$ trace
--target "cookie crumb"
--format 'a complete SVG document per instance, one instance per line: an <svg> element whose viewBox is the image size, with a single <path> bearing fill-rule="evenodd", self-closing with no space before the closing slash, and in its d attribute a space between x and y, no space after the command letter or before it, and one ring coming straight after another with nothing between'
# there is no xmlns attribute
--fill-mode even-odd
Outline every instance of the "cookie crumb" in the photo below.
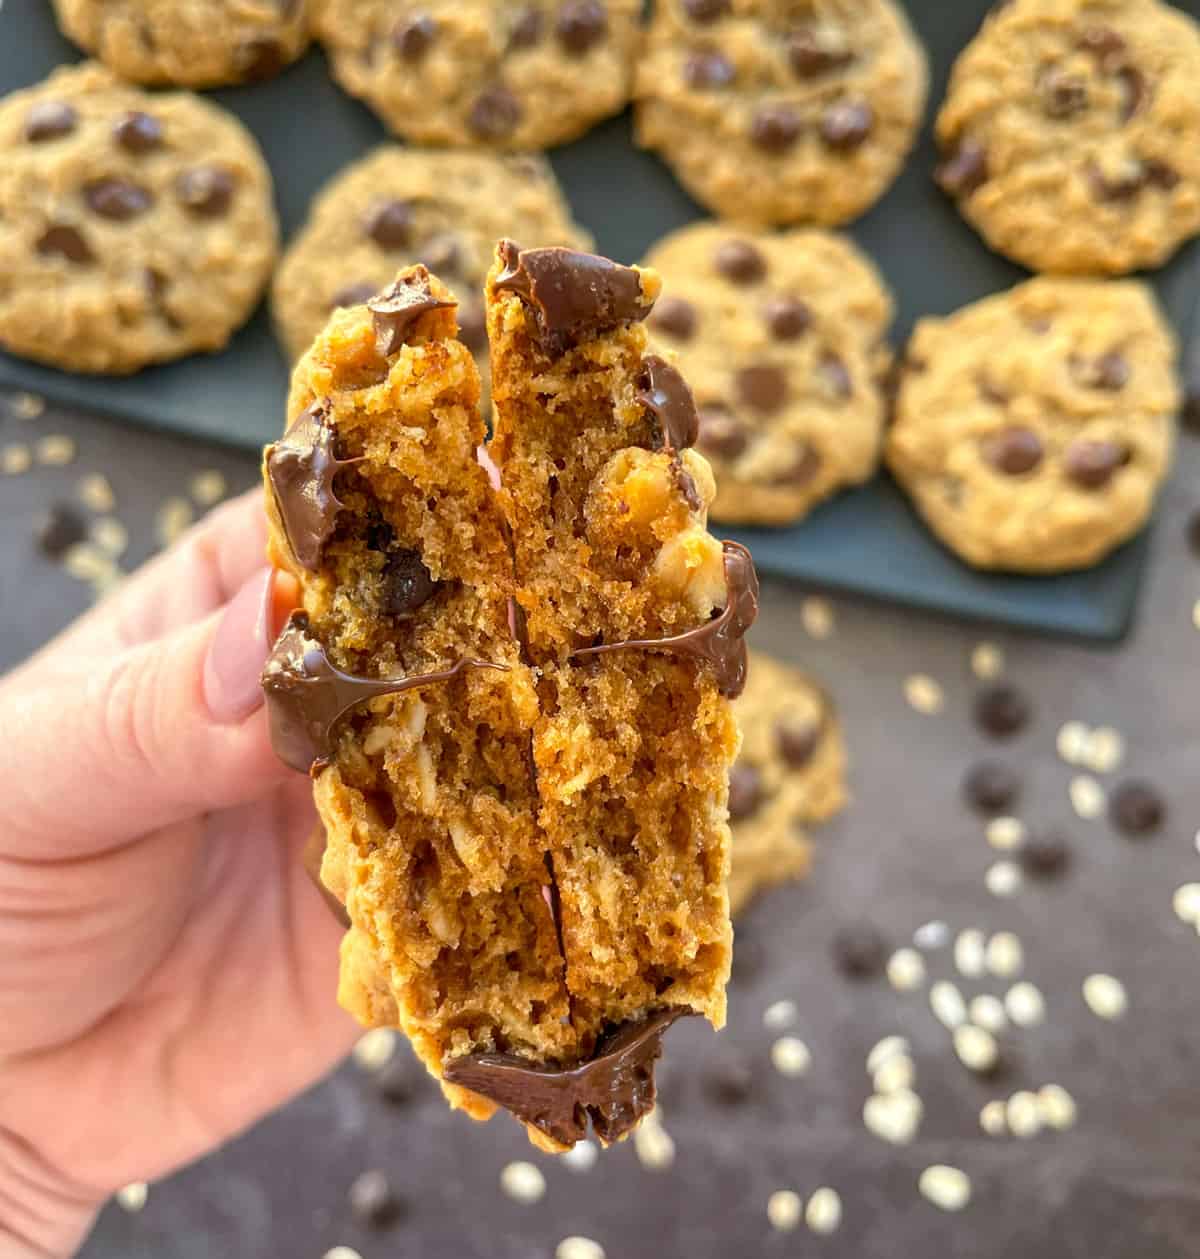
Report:
<svg viewBox="0 0 1200 1259"><path fill-rule="evenodd" d="M102 514L111 513L115 507L115 496L110 483L103 474L93 473L85 476L79 482L78 491L80 500L89 510Z"/></svg>
<svg viewBox="0 0 1200 1259"><path fill-rule="evenodd" d="M62 434L51 434L40 439L36 446L36 457L39 463L48 466L66 466L76 457L77 448L74 439Z"/></svg>
<svg viewBox="0 0 1200 1259"><path fill-rule="evenodd" d="M926 973L925 964L919 953L910 948L901 948L891 955L886 966L887 977L892 987L898 991L909 991L920 987L924 982Z"/></svg>
<svg viewBox="0 0 1200 1259"><path fill-rule="evenodd" d="M812 639L825 640L832 636L835 628L835 620L833 606L827 599L817 596L810 596L803 600L800 613L802 626Z"/></svg>
<svg viewBox="0 0 1200 1259"><path fill-rule="evenodd" d="M779 1073L788 1077L799 1077L807 1072L811 1064L811 1054L806 1044L798 1038L790 1036L784 1036L775 1041L770 1050L771 1063Z"/></svg>
<svg viewBox="0 0 1200 1259"><path fill-rule="evenodd" d="M918 1188L922 1196L943 1211L955 1212L967 1207L971 1194L971 1184L968 1176L959 1169L946 1165L935 1164L928 1167L919 1175Z"/></svg>
<svg viewBox="0 0 1200 1259"><path fill-rule="evenodd" d="M1009 989L1004 998L1005 1009L1010 1020L1019 1027L1032 1027L1041 1023L1045 1016L1045 1003L1043 995L1035 985L1028 981L1020 981Z"/></svg>
<svg viewBox="0 0 1200 1259"><path fill-rule="evenodd" d="M194 501L203 508L211 507L224 498L227 492L226 477L217 469L208 469L197 473L190 482L189 491Z"/></svg>
<svg viewBox="0 0 1200 1259"><path fill-rule="evenodd" d="M813 1192L805 1208L805 1223L812 1232L822 1235L830 1235L836 1231L840 1225L842 1217L842 1202L839 1194L833 1188L822 1186Z"/></svg>
<svg viewBox="0 0 1200 1259"><path fill-rule="evenodd" d="M160 508L156 518L156 534L162 546L167 547L174 543L183 532L193 524L194 512L191 502L179 497L174 497L165 501Z"/></svg>
<svg viewBox="0 0 1200 1259"><path fill-rule="evenodd" d="M29 470L33 461L32 454L28 446L20 443L12 443L5 446L0 451L0 472L8 476L20 475Z"/></svg>
<svg viewBox="0 0 1200 1259"><path fill-rule="evenodd" d="M502 1170L500 1178L501 1190L510 1198L522 1204L532 1204L541 1200L546 1192L546 1180L540 1169L534 1164L524 1161L515 1161L506 1165Z"/></svg>
<svg viewBox="0 0 1200 1259"><path fill-rule="evenodd" d="M1124 1016L1128 1007L1128 998L1123 984L1113 976L1101 973L1089 975L1083 982L1082 993L1086 1004L1093 1014L1100 1018L1111 1021L1118 1020Z"/></svg>
<svg viewBox="0 0 1200 1259"><path fill-rule="evenodd" d="M767 1216L772 1228L780 1232L789 1232L794 1230L800 1222L803 1212L803 1205L799 1196L793 1190L779 1189L770 1195L767 1205Z"/></svg>
<svg viewBox="0 0 1200 1259"><path fill-rule="evenodd" d="M988 681L998 678L1003 672L1005 662L1003 650L994 643L982 641L972 649L970 663L972 672L978 679Z"/></svg>
<svg viewBox="0 0 1200 1259"><path fill-rule="evenodd" d="M944 693L939 683L928 675L915 673L906 679L904 689L906 700L914 710L925 715L935 715L941 712L944 706Z"/></svg>
<svg viewBox="0 0 1200 1259"><path fill-rule="evenodd" d="M370 1071L378 1070L391 1059L396 1050L396 1035L393 1030L385 1028L376 1028L368 1031L359 1038L353 1049L353 1056L358 1065Z"/></svg>
<svg viewBox="0 0 1200 1259"><path fill-rule="evenodd" d="M130 1213L139 1213L145 1206L148 1199L148 1185L144 1182L132 1182L119 1189L115 1196L118 1203L124 1210Z"/></svg>

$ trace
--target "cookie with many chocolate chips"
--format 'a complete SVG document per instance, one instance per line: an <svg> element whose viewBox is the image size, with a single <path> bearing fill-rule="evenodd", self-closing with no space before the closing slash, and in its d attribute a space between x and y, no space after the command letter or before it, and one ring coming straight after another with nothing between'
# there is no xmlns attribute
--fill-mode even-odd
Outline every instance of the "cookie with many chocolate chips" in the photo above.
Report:
<svg viewBox="0 0 1200 1259"><path fill-rule="evenodd" d="M827 225L843 224L863 213L883 195L898 173L916 137L928 92L925 54L899 7L887 0L659 0L635 78L637 142L658 151L694 197L720 215L749 222L781 224L809 221Z"/></svg>
<svg viewBox="0 0 1200 1259"><path fill-rule="evenodd" d="M364 100L395 133L417 144L543 149L576 138L599 120L620 111L628 101L632 59L639 32L640 0L404 0L312 0L314 29L328 50L335 79L351 94Z"/></svg>
<svg viewBox="0 0 1200 1259"><path fill-rule="evenodd" d="M488 373L482 290L497 239L512 235L548 244L588 248L589 234L575 223L548 163L538 154L507 155L476 152L418 151L388 144L345 169L316 196L308 221L286 251L272 286L273 315L287 350L296 358L307 349L334 307L362 303L388 282L402 264L422 262L452 289L459 301L459 336L475 354L487 390Z"/></svg>
<svg viewBox="0 0 1200 1259"><path fill-rule="evenodd" d="M1170 465L1180 393L1174 370L1175 341L1148 288L1138 282L1040 278L967 307L946 318L922 320L912 334L885 453L891 470L939 538L972 566L1020 572L1054 572L1090 566L1142 527Z"/></svg>
<svg viewBox="0 0 1200 1259"><path fill-rule="evenodd" d="M734 707L744 737L741 751L731 772L729 805L732 834L732 863L729 887L732 913L737 914L759 891L805 875L810 865L810 847L804 828L823 822L839 812L846 802L844 742L830 699L796 668L759 653L752 653L748 687Z"/></svg>
<svg viewBox="0 0 1200 1259"><path fill-rule="evenodd" d="M14 354L78 372L125 373L195 352L221 349L257 306L275 260L278 235L270 174L254 139L236 119L216 106L186 93L152 95L119 82L104 66L87 63L59 70L38 86L9 95L0 105L0 345Z"/></svg>
<svg viewBox="0 0 1200 1259"><path fill-rule="evenodd" d="M1181 242L1200 231L1200 120L1195 87L1200 78L1200 29L1190 16L1156 0L1013 0L991 16L957 61L936 126L943 157L936 178L992 248L1035 270L1055 273L1120 274L1165 263Z"/></svg>
<svg viewBox="0 0 1200 1259"><path fill-rule="evenodd" d="M663 275L665 291L648 324L655 342L675 353L700 408L698 447L711 462L718 482L712 517L722 521L780 524L796 520L840 488L866 481L876 470L886 409L880 381L891 359L884 338L892 316L892 300L876 270L848 239L814 228L777 234L756 233L715 223L699 223L668 236L652 249L648 261Z"/></svg>
<svg viewBox="0 0 1200 1259"><path fill-rule="evenodd" d="M306 0L53 0L62 32L125 79L144 84L204 87L256 82L273 77L302 54L309 43Z"/></svg>

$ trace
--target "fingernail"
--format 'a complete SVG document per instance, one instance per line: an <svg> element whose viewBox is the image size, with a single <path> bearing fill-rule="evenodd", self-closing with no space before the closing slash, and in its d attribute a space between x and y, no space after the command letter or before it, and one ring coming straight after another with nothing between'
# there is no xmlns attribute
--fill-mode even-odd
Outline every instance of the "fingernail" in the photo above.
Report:
<svg viewBox="0 0 1200 1259"><path fill-rule="evenodd" d="M264 701L259 678L273 644L273 602L276 571L272 568L264 568L247 580L225 609L211 643L205 663L203 684L207 706L214 720L225 725L241 721L255 711Z"/></svg>

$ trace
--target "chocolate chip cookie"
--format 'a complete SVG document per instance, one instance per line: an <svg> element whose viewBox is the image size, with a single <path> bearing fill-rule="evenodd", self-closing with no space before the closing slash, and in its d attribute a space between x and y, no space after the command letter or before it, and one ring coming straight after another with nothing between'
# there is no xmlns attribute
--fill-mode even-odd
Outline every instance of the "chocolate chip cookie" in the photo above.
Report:
<svg viewBox="0 0 1200 1259"><path fill-rule="evenodd" d="M926 57L901 10L889 0L660 0L635 75L637 142L658 151L695 198L721 216L770 225L810 221L833 226L856 218L879 199L895 179L915 139L927 96Z"/></svg>
<svg viewBox="0 0 1200 1259"><path fill-rule="evenodd" d="M1180 392L1174 371L1175 341L1148 288L1138 282L1040 278L967 307L946 318L919 322L908 350L885 454L890 467L938 538L974 567L1022 572L1054 572L1090 566L1142 527L1169 468Z"/></svg>
<svg viewBox="0 0 1200 1259"><path fill-rule="evenodd" d="M258 304L275 259L278 235L270 174L254 140L235 118L214 105L185 93L151 95L124 84L95 62L59 70L40 85L8 96L0 105L0 342L11 353L77 372L128 373L150 364L222 347Z"/></svg>
<svg viewBox="0 0 1200 1259"><path fill-rule="evenodd" d="M261 81L273 77L303 53L309 41L305 0L52 0L64 34L127 80L145 84L205 87Z"/></svg>
<svg viewBox="0 0 1200 1259"><path fill-rule="evenodd" d="M329 52L334 76L349 93L364 100L394 132L417 144L542 149L574 139L599 120L622 110L629 97L632 58L639 33L641 0L407 0L314 0L314 30Z"/></svg>
<svg viewBox="0 0 1200 1259"><path fill-rule="evenodd" d="M730 818L733 835L730 892L731 912L736 914L760 891L806 874L810 863L810 846L803 828L829 819L845 805L845 753L842 735L830 700L801 671L761 653L752 653L748 685L734 707L743 733L743 745L730 776Z"/></svg>
<svg viewBox="0 0 1200 1259"><path fill-rule="evenodd" d="M691 225L665 238L650 252L649 261L664 277L665 292L648 324L655 341L674 352L695 393L700 413L699 448L711 462L718 482L713 519L740 523L783 524L799 518L838 489L867 480L877 468L885 411L881 380L891 358L884 337L892 317L892 300L874 267L848 239L814 228L769 235L708 222Z"/></svg>
<svg viewBox="0 0 1200 1259"><path fill-rule="evenodd" d="M992 248L1037 271L1082 274L1119 274L1165 263L1181 242L1200 231L1200 113L1195 89L1200 77L1200 29L1190 17L1156 0L1014 0L994 13L957 61L936 127L943 158L936 177Z"/></svg>
<svg viewBox="0 0 1200 1259"><path fill-rule="evenodd" d="M298 357L324 325L333 307L362 303L385 285L401 265L420 261L451 287L458 300L459 336L475 354L487 389L488 371L482 286L498 239L511 235L545 244L587 248L591 243L588 233L571 220L569 209L547 161L542 156L414 150L388 145L344 170L316 197L308 221L286 251L273 284L273 308L276 324L291 356Z"/></svg>

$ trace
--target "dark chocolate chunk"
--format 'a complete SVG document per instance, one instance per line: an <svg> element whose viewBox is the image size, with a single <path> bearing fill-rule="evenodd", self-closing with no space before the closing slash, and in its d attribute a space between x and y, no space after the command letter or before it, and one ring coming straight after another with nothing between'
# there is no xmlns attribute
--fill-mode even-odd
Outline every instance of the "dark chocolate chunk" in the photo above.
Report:
<svg viewBox="0 0 1200 1259"><path fill-rule="evenodd" d="M761 805L764 793L762 774L756 766L739 760L731 769L729 779L729 799L728 804L730 819L734 821L743 820L753 815Z"/></svg>
<svg viewBox="0 0 1200 1259"><path fill-rule="evenodd" d="M231 206L235 189L234 175L225 167L213 165L201 165L182 172L175 181L176 194L180 202L190 213L203 218L215 218L225 215Z"/></svg>
<svg viewBox="0 0 1200 1259"><path fill-rule="evenodd" d="M351 1211L356 1221L363 1226L372 1229L386 1229L395 1223L401 1215L401 1203L393 1191L384 1172L380 1170L369 1170L358 1176L351 1186L348 1194Z"/></svg>
<svg viewBox="0 0 1200 1259"><path fill-rule="evenodd" d="M1121 122L1127 122L1140 110L1146 99L1147 93L1145 78L1139 70L1129 65L1117 69L1116 75L1121 85L1123 98L1121 113Z"/></svg>
<svg viewBox="0 0 1200 1259"><path fill-rule="evenodd" d="M409 244L412 224L412 209L408 202L398 199L381 199L374 202L363 217L363 229L366 235L384 250L399 250Z"/></svg>
<svg viewBox="0 0 1200 1259"><path fill-rule="evenodd" d="M39 549L49 558L59 559L72 547L84 541L88 532L85 520L72 507L62 504L54 504L37 525L36 538Z"/></svg>
<svg viewBox="0 0 1200 1259"><path fill-rule="evenodd" d="M272 78L279 74L288 62L281 43L273 37L263 35L246 39L235 48L235 70L239 77L248 82L261 82Z"/></svg>
<svg viewBox="0 0 1200 1259"><path fill-rule="evenodd" d="M598 256L558 247L522 250L511 241L503 241L497 246L503 269L494 281L494 290L514 292L535 313L544 349L555 355L579 341L627 323L644 320L653 306L644 299L639 271Z"/></svg>
<svg viewBox="0 0 1200 1259"><path fill-rule="evenodd" d="M510 51L525 49L535 46L541 39L543 27L543 16L539 9L532 7L527 7L516 14L510 30L508 47Z"/></svg>
<svg viewBox="0 0 1200 1259"><path fill-rule="evenodd" d="M29 110L26 116L24 132L26 140L35 143L39 143L63 137L74 131L78 123L78 115L74 107L64 102L49 100L35 103Z"/></svg>
<svg viewBox="0 0 1200 1259"><path fill-rule="evenodd" d="M1144 177L1148 185L1169 191L1178 185L1180 177L1175 169L1161 160L1150 158L1144 158L1141 163Z"/></svg>
<svg viewBox="0 0 1200 1259"><path fill-rule="evenodd" d="M330 301L331 308L356 306L366 303L378 290L377 286L370 282L353 282L344 286L333 295Z"/></svg>
<svg viewBox="0 0 1200 1259"><path fill-rule="evenodd" d="M508 1109L519 1120L534 1127L561 1145L571 1146L587 1136L588 1119L601 1142L608 1145L630 1132L655 1104L654 1064L661 1055L663 1034L674 1021L692 1011L678 1008L665 1010L625 1023L599 1040L592 1060L572 1068L550 1068L509 1054L481 1053L453 1059L443 1064L443 1080L471 1090Z"/></svg>
<svg viewBox="0 0 1200 1259"><path fill-rule="evenodd" d="M494 84L481 91L469 111L468 122L473 133L483 141L501 140L510 135L520 123L523 113L521 105L516 96L502 84Z"/></svg>
<svg viewBox="0 0 1200 1259"><path fill-rule="evenodd" d="M676 297L664 297L656 305L649 322L656 331L677 340L689 341L694 334L697 322L697 311L693 304L684 299Z"/></svg>
<svg viewBox="0 0 1200 1259"><path fill-rule="evenodd" d="M431 289L429 271L418 265L408 270L389 287L369 300L367 305L373 317L378 352L386 358L396 354L404 344L420 317L433 310L455 308L454 300L435 297Z"/></svg>
<svg viewBox="0 0 1200 1259"><path fill-rule="evenodd" d="M795 143L801 131L801 117L790 105L780 103L762 105L751 119L750 138L757 147L768 153L775 154L783 153Z"/></svg>
<svg viewBox="0 0 1200 1259"><path fill-rule="evenodd" d="M822 465L822 459L815 447L810 442L803 442L792 461L774 474L771 484L799 487L809 484L817 475Z"/></svg>
<svg viewBox="0 0 1200 1259"><path fill-rule="evenodd" d="M808 305L799 298L788 296L770 298L764 309L764 319L773 337L780 341L787 341L799 338L812 324L812 314Z"/></svg>
<svg viewBox="0 0 1200 1259"><path fill-rule="evenodd" d="M887 942L877 929L867 924L858 924L837 929L832 941L832 951L835 963L840 971L848 977L858 979L872 978L881 972L886 962L888 954Z"/></svg>
<svg viewBox="0 0 1200 1259"><path fill-rule="evenodd" d="M1070 443L1064 453L1063 462L1067 477L1080 488L1091 490L1102 488L1110 481L1117 471L1130 461L1130 453L1126 447L1114 441L1078 439Z"/></svg>
<svg viewBox="0 0 1200 1259"><path fill-rule="evenodd" d="M385 614L400 620L408 619L434 595L437 586L417 551L405 549L389 553L383 572L384 597L382 610Z"/></svg>
<svg viewBox="0 0 1200 1259"><path fill-rule="evenodd" d="M693 21L700 24L708 24L728 14L730 10L730 0L682 0L682 6L687 16Z"/></svg>
<svg viewBox="0 0 1200 1259"><path fill-rule="evenodd" d="M1123 389L1129 381L1131 370L1128 360L1120 350L1113 350L1093 358L1073 356L1070 365L1074 378L1085 387L1114 392Z"/></svg>
<svg viewBox="0 0 1200 1259"><path fill-rule="evenodd" d="M75 226L65 224L55 224L48 227L39 238L36 245L39 254L50 256L56 255L64 257L73 263L84 264L94 261L94 255L86 240Z"/></svg>
<svg viewBox="0 0 1200 1259"><path fill-rule="evenodd" d="M826 146L837 151L851 151L858 148L869 136L874 126L874 114L869 104L863 101L839 101L831 105L823 114L820 124L820 135Z"/></svg>
<svg viewBox="0 0 1200 1259"><path fill-rule="evenodd" d="M1113 791L1109 800L1109 816L1114 825L1124 834L1131 837L1142 837L1160 829L1166 815L1166 805L1158 789L1148 781L1133 779L1121 783Z"/></svg>
<svg viewBox="0 0 1200 1259"><path fill-rule="evenodd" d="M760 250L752 243L742 239L732 238L722 242L714 251L713 263L718 272L733 283L750 285L763 279L767 271L766 259Z"/></svg>
<svg viewBox="0 0 1200 1259"><path fill-rule="evenodd" d="M1042 461L1044 450L1040 437L1031 429L1021 426L1010 426L987 436L982 443L982 451L987 462L1000 473L1012 476L1023 475L1035 469Z"/></svg>
<svg viewBox="0 0 1200 1259"><path fill-rule="evenodd" d="M684 64L684 79L688 86L698 90L711 90L725 87L734 81L736 70L733 62L719 50L709 49L696 52L690 55Z"/></svg>
<svg viewBox="0 0 1200 1259"><path fill-rule="evenodd" d="M152 115L141 111L128 111L119 118L113 127L113 136L116 143L127 151L139 155L156 150L162 147L164 140L164 130L159 120Z"/></svg>
<svg viewBox="0 0 1200 1259"><path fill-rule="evenodd" d="M735 375L735 384L740 400L748 406L764 414L770 414L776 412L785 405L789 394L788 376L784 368L773 363L759 363L740 369Z"/></svg>
<svg viewBox="0 0 1200 1259"><path fill-rule="evenodd" d="M431 237L418 247L416 254L416 260L427 267L430 271L439 276L450 274L456 269L459 261L460 250L457 236L449 232L442 232Z"/></svg>
<svg viewBox="0 0 1200 1259"><path fill-rule="evenodd" d="M487 347L487 338L486 319L483 306L477 301L472 301L460 308L458 313L459 325L458 339L474 353L479 353Z"/></svg>
<svg viewBox="0 0 1200 1259"><path fill-rule="evenodd" d="M811 27L801 27L792 33L788 41L788 54L793 70L799 78L808 79L845 66L854 59L854 53L849 48L836 43L818 29Z"/></svg>
<svg viewBox="0 0 1200 1259"><path fill-rule="evenodd" d="M1087 108L1089 98L1086 81L1080 76L1071 74L1058 67L1051 66L1039 77L1038 86L1043 111L1048 117L1061 120L1073 117Z"/></svg>
<svg viewBox="0 0 1200 1259"><path fill-rule="evenodd" d="M1065 870L1070 860L1070 848L1064 836L1057 831L1038 832L1028 838L1022 846L1018 854L1022 865L1027 874L1036 878L1048 878L1057 876Z"/></svg>
<svg viewBox="0 0 1200 1259"><path fill-rule="evenodd" d="M403 59L409 62L416 62L422 59L432 45L437 35L437 25L433 18L424 14L418 14L399 22L394 29L392 35L393 44Z"/></svg>
<svg viewBox="0 0 1200 1259"><path fill-rule="evenodd" d="M1020 790L1020 779L1014 770L1005 763L994 761L983 761L973 766L968 772L964 781L964 793L969 804L978 811L985 814L1001 814L1010 809L1018 797Z"/></svg>
<svg viewBox="0 0 1200 1259"><path fill-rule="evenodd" d="M334 736L339 723L355 706L373 698L390 695L453 679L469 667L505 670L506 666L466 659L445 670L407 677L376 679L347 674L331 663L323 645L310 633L308 616L302 612L294 612L276 643L262 674L262 686L267 698L272 745L282 762L302 772L316 772L331 760L334 750Z"/></svg>
<svg viewBox="0 0 1200 1259"><path fill-rule="evenodd" d="M1114 69L1122 63L1127 49L1126 41L1118 32L1106 27L1093 26L1088 28L1082 33L1077 42L1077 48L1096 57L1103 69Z"/></svg>
<svg viewBox="0 0 1200 1259"><path fill-rule="evenodd" d="M733 459L744 451L748 443L748 435L744 425L723 406L710 406L699 411L699 432L697 442L699 448L704 452L722 458Z"/></svg>
<svg viewBox="0 0 1200 1259"><path fill-rule="evenodd" d="M844 401L853 397L853 383L848 369L842 359L831 351L826 351L820 358L817 369L818 375L827 392L836 399Z"/></svg>
<svg viewBox="0 0 1200 1259"><path fill-rule="evenodd" d="M685 380L675 367L655 355L647 355L643 360L642 374L639 380L638 400L655 418L659 427L664 449L671 451L683 450L695 445L700 427L693 395Z"/></svg>
<svg viewBox="0 0 1200 1259"><path fill-rule="evenodd" d="M755 1072L744 1059L738 1058L722 1064L707 1073L703 1080L704 1093L719 1106L734 1106L743 1104L749 1100L753 1092L755 1079Z"/></svg>
<svg viewBox="0 0 1200 1259"><path fill-rule="evenodd" d="M775 730L776 746L781 757L792 769L802 769L810 764L820 742L822 727L820 720L805 720L794 717L784 717L777 722Z"/></svg>
<svg viewBox="0 0 1200 1259"><path fill-rule="evenodd" d="M569 54L580 57L605 38L608 27L607 7L598 0L567 0L560 10L555 29L555 33L560 43Z"/></svg>
<svg viewBox="0 0 1200 1259"><path fill-rule="evenodd" d="M1031 713L1030 705L1024 694L1011 683L1000 682L992 685L981 691L975 700L974 715L977 725L985 732L995 737L1007 737L1018 733L1028 723Z"/></svg>
<svg viewBox="0 0 1200 1259"><path fill-rule="evenodd" d="M100 178L85 185L83 189L84 200L93 212L104 218L116 221L127 221L145 212L153 204L153 197L148 190L132 182L117 178Z"/></svg>
<svg viewBox="0 0 1200 1259"><path fill-rule="evenodd" d="M966 139L944 158L935 171L935 180L949 196L957 198L971 196L988 178L987 150L977 141Z"/></svg>

